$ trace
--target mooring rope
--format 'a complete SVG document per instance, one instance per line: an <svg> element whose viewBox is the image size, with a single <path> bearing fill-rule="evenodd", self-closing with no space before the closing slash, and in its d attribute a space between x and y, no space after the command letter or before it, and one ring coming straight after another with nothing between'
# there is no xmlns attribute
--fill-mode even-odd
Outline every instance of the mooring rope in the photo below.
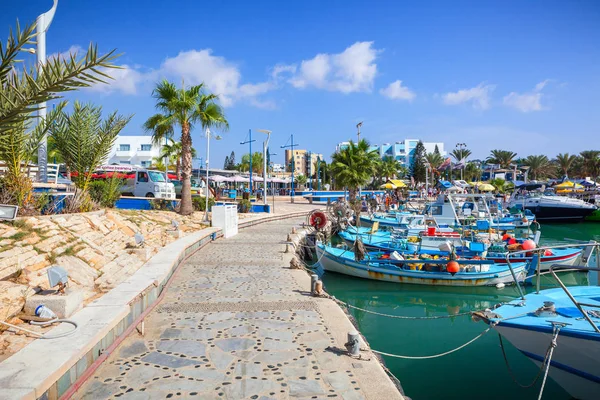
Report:
<svg viewBox="0 0 600 400"><path fill-rule="evenodd" d="M477 336L460 346L451 350L446 352L433 355L425 356L408 356L389 353L379 351L372 349L370 349L373 353L396 358L415 360L420 360L437 358L445 356L460 350L464 348L477 340L483 336L493 328L491 326Z"/></svg>
<svg viewBox="0 0 600 400"><path fill-rule="evenodd" d="M401 319L436 319L449 318L467 315L471 315L473 311L464 312L456 314L451 315L431 316L405 316L386 314L373 311L361 308L342 301L332 296L330 297L338 303L347 307L350 308L362 311L367 313L390 318Z"/></svg>

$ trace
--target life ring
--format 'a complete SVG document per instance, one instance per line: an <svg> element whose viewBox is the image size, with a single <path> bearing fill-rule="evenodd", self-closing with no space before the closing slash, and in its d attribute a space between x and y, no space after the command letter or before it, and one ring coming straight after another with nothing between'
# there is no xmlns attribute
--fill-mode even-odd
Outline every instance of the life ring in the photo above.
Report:
<svg viewBox="0 0 600 400"><path fill-rule="evenodd" d="M309 224L312 226L317 229L321 229L325 227L327 223L327 218L325 213L321 211L316 211L312 212L309 218Z"/></svg>

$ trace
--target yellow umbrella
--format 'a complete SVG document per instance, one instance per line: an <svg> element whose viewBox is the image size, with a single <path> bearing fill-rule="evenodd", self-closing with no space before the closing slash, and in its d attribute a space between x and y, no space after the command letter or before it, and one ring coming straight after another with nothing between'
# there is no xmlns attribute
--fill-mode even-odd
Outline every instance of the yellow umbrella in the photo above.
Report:
<svg viewBox="0 0 600 400"><path fill-rule="evenodd" d="M398 188L403 188L407 186L403 181L398 179L393 179L395 180L390 179L389 182L390 183L394 185Z"/></svg>
<svg viewBox="0 0 600 400"><path fill-rule="evenodd" d="M566 181L554 187L557 189L570 189L574 188L577 189L581 189L584 187L581 185L570 181Z"/></svg>
<svg viewBox="0 0 600 400"><path fill-rule="evenodd" d="M380 188L385 189L396 189L397 187L397 186L390 183L385 183L380 186Z"/></svg>
<svg viewBox="0 0 600 400"><path fill-rule="evenodd" d="M485 184L481 184L476 188L480 191L491 191L495 190L495 188L494 186L490 184L484 183Z"/></svg>

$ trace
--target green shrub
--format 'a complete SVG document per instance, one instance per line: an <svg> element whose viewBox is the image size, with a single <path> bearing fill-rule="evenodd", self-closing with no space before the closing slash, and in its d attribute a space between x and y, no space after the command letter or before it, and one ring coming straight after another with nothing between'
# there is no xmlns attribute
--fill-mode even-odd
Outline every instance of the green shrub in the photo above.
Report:
<svg viewBox="0 0 600 400"><path fill-rule="evenodd" d="M115 176L112 177L105 180L98 180L90 182L89 191L91 198L103 207L114 207L121 196L121 187L123 184L123 180Z"/></svg>
<svg viewBox="0 0 600 400"><path fill-rule="evenodd" d="M247 199L243 199L238 202L238 212L243 213L247 213L251 211L252 207L252 203Z"/></svg>
<svg viewBox="0 0 600 400"><path fill-rule="evenodd" d="M153 210L158 210L175 211L174 202L174 200L166 199L154 198L150 198L152 199L148 199Z"/></svg>
<svg viewBox="0 0 600 400"><path fill-rule="evenodd" d="M193 206L195 211L205 211L206 205L206 197L204 196L193 196L192 199ZM211 197L209 197L208 201L209 209L216 204L215 203L215 199Z"/></svg>

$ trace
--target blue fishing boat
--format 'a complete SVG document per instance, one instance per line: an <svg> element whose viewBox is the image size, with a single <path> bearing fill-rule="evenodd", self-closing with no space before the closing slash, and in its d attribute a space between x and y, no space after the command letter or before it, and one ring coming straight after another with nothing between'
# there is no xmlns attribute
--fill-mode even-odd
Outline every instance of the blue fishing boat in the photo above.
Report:
<svg viewBox="0 0 600 400"><path fill-rule="evenodd" d="M509 284L515 281L522 281L525 277L526 263L513 264L512 270L506 265L499 265L487 260L457 260L459 271L450 273L447 269L451 266L449 260L393 259L389 254L379 252L366 254L366 258L361 261L356 261L354 252L343 248L332 247L319 242L317 246L317 256L321 265L325 270L367 279L400 283L443 286L485 286L501 284Z"/></svg>
<svg viewBox="0 0 600 400"><path fill-rule="evenodd" d="M442 246L449 242L454 248L457 255L461 257L471 258L477 256L481 256L496 263L506 263L507 259L512 263L530 263L534 258L532 252L522 251L509 251L508 247L502 242L498 242L491 246L477 241L465 240L458 234L435 234L431 235L423 234L417 238L400 237L393 232L358 233L347 230L337 233L347 244L352 245L359 234L364 246L368 249L378 251L396 251L402 254L423 254L447 256L450 251ZM547 271L552 264L573 265L579 261L583 251L581 247L563 247L557 246L552 248L542 249L540 260L540 271Z"/></svg>
<svg viewBox="0 0 600 400"><path fill-rule="evenodd" d="M533 362L545 369L549 365L549 376L565 389L575 399L599 399L600 392L600 286L577 286L567 288L557 277L553 266L551 272L560 284L560 288L544 290L526 295L521 299L515 300L494 310L477 314L482 318Z"/></svg>

